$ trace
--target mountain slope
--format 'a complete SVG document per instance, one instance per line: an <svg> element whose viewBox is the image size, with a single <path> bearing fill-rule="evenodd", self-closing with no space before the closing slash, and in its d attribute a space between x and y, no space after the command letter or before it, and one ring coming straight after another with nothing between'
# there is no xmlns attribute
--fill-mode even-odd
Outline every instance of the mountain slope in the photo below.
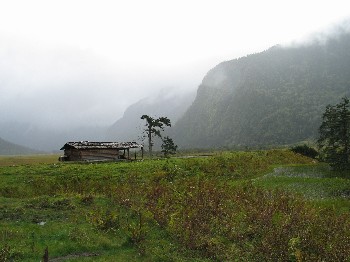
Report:
<svg viewBox="0 0 350 262"><path fill-rule="evenodd" d="M143 128L145 124L140 118L144 114L154 117L166 116L171 120L172 126L183 115L193 101L195 94L191 91L183 93L179 93L175 90L165 89L155 97L145 98L128 107L124 113L123 117L116 121L107 131L107 140L114 141L138 141L142 135Z"/></svg>
<svg viewBox="0 0 350 262"><path fill-rule="evenodd" d="M221 63L207 73L198 89L195 101L186 113L177 123L174 130L176 140L181 147L225 147L288 144L310 139L317 137L322 114L327 104L338 102L343 95L350 95L350 33L342 32L341 34L322 44L318 43L302 46L285 48L277 46L266 51L230 61Z"/></svg>
<svg viewBox="0 0 350 262"><path fill-rule="evenodd" d="M36 154L41 152L29 148L12 143L2 139L1 137L0 139L0 155L17 155Z"/></svg>
<svg viewBox="0 0 350 262"><path fill-rule="evenodd" d="M67 141L83 141L87 140L92 141L103 141L105 138L105 133L108 127L98 126L94 126L93 124L85 126L71 127L67 124L66 128L59 129L54 127L36 126L29 122L16 122L15 120L10 122L0 122L0 137L8 141L15 141L19 144L36 150L52 152L58 151Z"/></svg>

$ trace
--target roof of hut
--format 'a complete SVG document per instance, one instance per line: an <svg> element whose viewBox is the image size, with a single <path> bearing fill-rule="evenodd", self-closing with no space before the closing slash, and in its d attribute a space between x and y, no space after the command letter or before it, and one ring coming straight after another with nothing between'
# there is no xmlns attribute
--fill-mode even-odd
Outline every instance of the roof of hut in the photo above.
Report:
<svg viewBox="0 0 350 262"><path fill-rule="evenodd" d="M68 142L59 150L70 149L119 149L138 148L143 148L143 145L139 144L135 142L95 142L85 141L82 141L78 142Z"/></svg>

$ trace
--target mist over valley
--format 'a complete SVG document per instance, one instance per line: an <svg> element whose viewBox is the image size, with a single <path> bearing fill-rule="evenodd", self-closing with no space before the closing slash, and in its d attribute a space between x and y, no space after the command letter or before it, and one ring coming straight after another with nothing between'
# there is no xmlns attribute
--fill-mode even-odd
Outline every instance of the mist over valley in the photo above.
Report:
<svg viewBox="0 0 350 262"><path fill-rule="evenodd" d="M252 11L256 19L230 13L230 3L217 4L204 2L200 5L202 13L196 12L200 6L190 3L184 11L182 2L171 10L162 5L157 9L151 8L155 3L144 7L147 13L137 12L138 8L125 4L121 7L129 11L135 9L139 19L145 18L143 24L124 15L115 16L112 10L87 4L81 16L81 23L77 23L73 13L67 12L65 23L58 23L58 14L54 9L63 11L62 6L41 5L47 12L31 18L21 11L22 19L16 20L10 14L17 10L15 5L5 6L2 18L12 26L0 27L0 137L10 142L41 151L57 151L66 141L110 141L139 140L142 133L141 115L168 116L172 122L172 127L167 131L181 148L211 148L291 144L315 139L321 113L326 104L337 101L340 97L349 93L348 62L349 17L341 3L335 4L331 7L319 4L319 13L313 13L313 20L308 16L313 5L306 4L302 10L288 4L289 11L298 11L300 23L293 23L290 14L281 7L267 19L258 19L265 17L263 12ZM267 12L274 2L258 7ZM101 19L95 22L90 19L89 11ZM35 5L23 4L33 13ZM209 15L216 16L218 20L208 20ZM246 10L249 4L242 4L242 10ZM175 20L181 12L183 20ZM191 18L195 12L197 21ZM147 12L155 15L148 18ZM91 28L89 32L81 28ZM73 4L72 10L79 7ZM48 20L46 24L40 18ZM159 23L161 17L165 23ZM260 28L256 21L261 21Z"/></svg>

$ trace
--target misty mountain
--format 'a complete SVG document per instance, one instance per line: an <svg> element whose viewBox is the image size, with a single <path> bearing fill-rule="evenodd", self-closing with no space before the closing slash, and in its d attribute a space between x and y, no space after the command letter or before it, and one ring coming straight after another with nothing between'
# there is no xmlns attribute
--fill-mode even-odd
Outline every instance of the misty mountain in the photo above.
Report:
<svg viewBox="0 0 350 262"><path fill-rule="evenodd" d="M112 141L135 141L140 140L145 122L139 118L145 114L154 117L166 116L171 120L172 126L182 116L194 100L195 95L195 91L180 92L170 89L164 89L156 96L143 99L128 107L125 111L123 117L116 121L107 131L107 140Z"/></svg>
<svg viewBox="0 0 350 262"><path fill-rule="evenodd" d="M7 121L9 122L0 122L1 129L0 130L0 136L9 141L42 151L52 152L53 151L58 151L67 141L83 141L87 140L92 141L101 141L105 139L105 133L107 128L102 126L86 126L82 125L78 127L74 126L70 128L68 123L66 129L59 129L48 127L47 128L38 126L28 122Z"/></svg>
<svg viewBox="0 0 350 262"><path fill-rule="evenodd" d="M38 126L35 122L22 121L14 119L13 121L0 121L0 136L8 141L38 150L50 152L59 150L67 141L123 141L136 140L142 135L141 127L145 124L140 120L141 115L146 114L154 116L167 116L174 124L178 119L184 113L194 99L194 91L190 91L186 92L168 89L164 89L155 97L143 99L127 108L123 117L116 122L111 126L100 126L95 124L95 118L91 118L90 123L80 123L78 118L77 123L68 118L59 128L50 126L45 127L44 123Z"/></svg>
<svg viewBox="0 0 350 262"><path fill-rule="evenodd" d="M183 117L177 122L174 128L174 135L178 144L183 147L227 147L289 144L301 141L315 139L318 135L318 128L321 122L321 118L327 104L333 104L339 102L342 96L350 96L350 36L348 32L341 31L340 33L325 41L315 41L310 44L289 47L275 46L263 52L221 63L207 73L198 89L196 99Z"/></svg>
<svg viewBox="0 0 350 262"><path fill-rule="evenodd" d="M9 142L1 138L0 139L0 155L20 155L35 154L42 153L42 152L35 150L19 145Z"/></svg>

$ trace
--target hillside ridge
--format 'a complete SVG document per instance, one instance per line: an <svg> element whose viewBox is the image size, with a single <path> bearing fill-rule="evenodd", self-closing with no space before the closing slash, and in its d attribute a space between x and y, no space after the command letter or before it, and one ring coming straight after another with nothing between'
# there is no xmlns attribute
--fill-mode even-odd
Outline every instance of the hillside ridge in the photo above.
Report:
<svg viewBox="0 0 350 262"><path fill-rule="evenodd" d="M34 154L43 153L43 152L36 150L23 146L12 143L1 138L0 139L0 155L23 155Z"/></svg>
<svg viewBox="0 0 350 262"><path fill-rule="evenodd" d="M344 32L322 43L317 42L307 45L289 47L275 46L265 51L229 61L222 62L209 71L198 88L197 95L193 103L184 115L175 125L174 134L177 142L182 148L252 147L258 146L291 144L307 140L314 140L317 136L322 114L327 104L336 103L344 96L350 96L350 53L350 32Z"/></svg>

